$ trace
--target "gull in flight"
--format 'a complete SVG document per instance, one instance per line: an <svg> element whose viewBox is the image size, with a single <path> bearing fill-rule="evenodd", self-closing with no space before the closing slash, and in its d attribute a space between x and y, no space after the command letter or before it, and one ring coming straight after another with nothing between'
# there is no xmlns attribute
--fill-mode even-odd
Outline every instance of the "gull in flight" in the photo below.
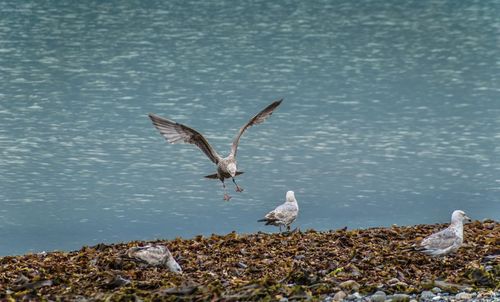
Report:
<svg viewBox="0 0 500 302"><path fill-rule="evenodd" d="M154 126L156 127L169 143L185 143L194 144L199 147L212 162L217 165L217 173L205 176L210 179L219 179L222 183L224 191L224 200L228 201L232 198L227 193L224 180L231 178L236 187L236 192L243 192L242 188L236 184L234 177L243 173L242 171L237 171L237 163L236 158L237 150L240 138L246 129L254 125L260 124L266 120L281 103L283 98L272 103L252 118L241 128L233 141L229 155L223 159L208 142L202 134L195 130L189 127L161 117L151 113L150 112L149 117L152 121Z"/></svg>
<svg viewBox="0 0 500 302"><path fill-rule="evenodd" d="M286 225L287 231L290 231L290 225L294 222L298 215L299 207L293 191L288 191L286 194L286 201L282 204L277 207L272 211L265 215L265 218L257 221L260 222L265 222L266 225L270 225L279 226L281 233L281 227Z"/></svg>
<svg viewBox="0 0 500 302"><path fill-rule="evenodd" d="M443 256L455 252L459 249L463 242L463 225L464 221L470 222L471 220L465 213L464 211L459 210L455 210L452 214L451 220L451 224L447 228L442 230L427 237L420 242L420 247L421 251L429 255L434 256Z"/></svg>

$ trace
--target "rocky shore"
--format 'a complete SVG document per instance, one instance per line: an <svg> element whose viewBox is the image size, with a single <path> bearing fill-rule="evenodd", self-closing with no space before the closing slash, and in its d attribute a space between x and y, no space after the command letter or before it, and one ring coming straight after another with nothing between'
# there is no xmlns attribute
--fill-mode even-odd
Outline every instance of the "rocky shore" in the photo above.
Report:
<svg viewBox="0 0 500 302"><path fill-rule="evenodd" d="M17 300L126 301L166 301L170 300L229 301L261 300L274 301L290 301L301 300L326 301L500 301L500 223L490 220L481 222L477 221L466 225L464 230L465 244L456 254L445 258L432 258L415 251L411 247L415 242L446 226L441 224L354 230L340 230L321 232L311 230L286 234L236 234L201 236L190 239L159 240L150 242L132 242L108 245L101 244L71 252L56 252L0 257L0 300L7 301ZM150 265L136 261L127 256L127 249L147 244L166 245L182 269L182 273L171 272L167 267Z"/></svg>

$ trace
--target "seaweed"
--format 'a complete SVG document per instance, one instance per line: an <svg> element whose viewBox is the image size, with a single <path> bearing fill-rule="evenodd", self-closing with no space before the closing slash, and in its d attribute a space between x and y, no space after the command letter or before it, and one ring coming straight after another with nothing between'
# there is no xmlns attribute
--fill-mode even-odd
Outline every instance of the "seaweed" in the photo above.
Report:
<svg viewBox="0 0 500 302"><path fill-rule="evenodd" d="M441 224L404 227L376 228L360 230L313 231L297 231L286 234L242 234L232 233L225 235L198 236L192 239L157 240L150 242L132 242L116 244L101 244L70 252L57 252L0 257L0 300L75 300L88 301L97 300L120 301L196 301L217 300L232 301L279 300L283 298L290 300L320 300L339 291L369 294L379 290L389 293L415 293L437 286L452 293L465 288L473 288L477 290L500 290L500 223L490 220L481 222L477 221L465 226L465 244L456 254L441 258L433 258L412 250L411 246L425 236L442 228ZM172 272L165 266L146 265L127 256L127 251L135 246L156 245L166 245L183 270L181 274Z"/></svg>

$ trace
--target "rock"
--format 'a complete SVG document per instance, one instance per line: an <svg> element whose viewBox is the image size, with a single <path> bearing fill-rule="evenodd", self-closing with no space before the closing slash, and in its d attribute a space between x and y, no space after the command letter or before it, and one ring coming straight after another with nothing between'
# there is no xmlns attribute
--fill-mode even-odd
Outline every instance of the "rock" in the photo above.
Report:
<svg viewBox="0 0 500 302"><path fill-rule="evenodd" d="M457 300L462 301L468 301L472 299L473 298L472 294L464 292L461 292L457 294L456 293L455 297Z"/></svg>
<svg viewBox="0 0 500 302"><path fill-rule="evenodd" d="M451 283L444 281L439 280L435 280L434 283L436 286L447 292L452 293L457 293L461 290L463 290L468 287L459 284Z"/></svg>
<svg viewBox="0 0 500 302"><path fill-rule="evenodd" d="M387 280L387 284L392 286L393 285L400 282L400 280L396 278L394 278L390 279L388 282Z"/></svg>
<svg viewBox="0 0 500 302"><path fill-rule="evenodd" d="M341 288L350 292L356 292L359 290L360 286L356 281L352 280L348 280L339 284L340 288Z"/></svg>
<svg viewBox="0 0 500 302"><path fill-rule="evenodd" d="M348 296L347 296L346 300L355 301L360 301L363 297L357 292L355 292L355 293Z"/></svg>
<svg viewBox="0 0 500 302"><path fill-rule="evenodd" d="M408 286L408 284L404 282L398 280L398 282L392 284L391 287L397 289L394 291L399 292L405 292Z"/></svg>
<svg viewBox="0 0 500 302"><path fill-rule="evenodd" d="M341 301L348 295L343 291L339 291L334 295L333 300L334 301Z"/></svg>
<svg viewBox="0 0 500 302"><path fill-rule="evenodd" d="M441 288L437 287L435 287L431 289L431 292L437 294L435 293L440 293L442 292Z"/></svg>
<svg viewBox="0 0 500 302"><path fill-rule="evenodd" d="M392 302L409 302L410 300L410 296L406 294L394 294L391 299Z"/></svg>
<svg viewBox="0 0 500 302"><path fill-rule="evenodd" d="M370 298L370 300L373 302L384 302L386 300L387 296L384 291L376 291Z"/></svg>
<svg viewBox="0 0 500 302"><path fill-rule="evenodd" d="M420 295L420 296L419 300L422 301L429 301L433 299L436 295L431 291L423 291Z"/></svg>

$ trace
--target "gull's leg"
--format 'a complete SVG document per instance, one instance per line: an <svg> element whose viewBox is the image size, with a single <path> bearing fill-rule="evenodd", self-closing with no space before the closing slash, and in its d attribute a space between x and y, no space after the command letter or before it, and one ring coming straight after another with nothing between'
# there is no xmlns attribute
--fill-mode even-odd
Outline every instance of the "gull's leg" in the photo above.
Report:
<svg viewBox="0 0 500 302"><path fill-rule="evenodd" d="M234 183L236 187L235 191L236 189L236 192L242 192L243 190L244 189L237 185L234 178L232 178L233 183Z"/></svg>
<svg viewBox="0 0 500 302"><path fill-rule="evenodd" d="M282 227L280 223L279 227L280 233L282 232L282 228L280 227Z"/></svg>
<svg viewBox="0 0 500 302"><path fill-rule="evenodd" d="M224 198L223 196L224 201L229 201L231 198L231 196L227 194L226 186L225 185L223 177L221 180L223 186L224 194Z"/></svg>

